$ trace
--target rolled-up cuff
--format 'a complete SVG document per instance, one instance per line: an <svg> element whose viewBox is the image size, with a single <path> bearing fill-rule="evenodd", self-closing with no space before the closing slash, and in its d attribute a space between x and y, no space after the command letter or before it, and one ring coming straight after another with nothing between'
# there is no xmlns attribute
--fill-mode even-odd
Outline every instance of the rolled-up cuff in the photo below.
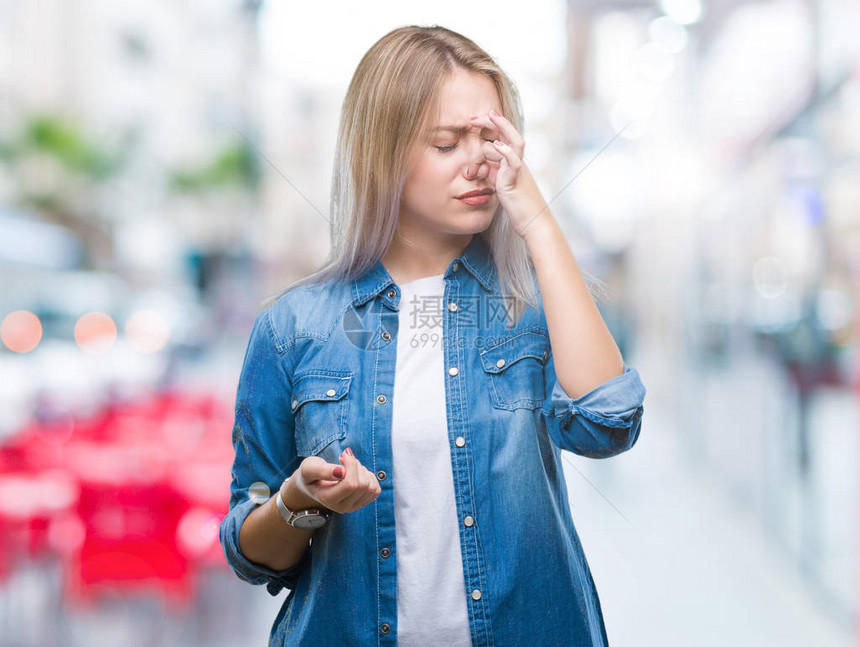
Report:
<svg viewBox="0 0 860 647"><path fill-rule="evenodd" d="M571 416L580 414L593 421L612 427L629 427L637 411L642 405L646 391L637 370L625 364L623 373L606 381L578 398L571 398L558 381L554 383L548 409L544 412L554 414L562 424Z"/></svg>
<svg viewBox="0 0 860 647"><path fill-rule="evenodd" d="M306 550L301 559L294 565L286 569L278 571L250 561L242 553L239 547L239 533L242 525L247 517L259 504L248 499L235 505L224 518L219 529L219 535L227 563L237 576L244 581L255 585L266 584L268 592L272 595L277 595L282 588L293 589L300 573L306 568L310 559L310 550Z"/></svg>

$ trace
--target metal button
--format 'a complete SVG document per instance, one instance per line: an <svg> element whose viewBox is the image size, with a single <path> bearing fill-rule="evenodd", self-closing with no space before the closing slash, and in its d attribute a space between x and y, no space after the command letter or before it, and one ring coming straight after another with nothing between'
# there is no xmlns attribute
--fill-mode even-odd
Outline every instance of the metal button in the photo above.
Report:
<svg viewBox="0 0 860 647"><path fill-rule="evenodd" d="M477 601L481 599L482 595L481 591L478 589L474 589L471 593L471 595L472 599Z"/></svg>
<svg viewBox="0 0 860 647"><path fill-rule="evenodd" d="M382 470L379 470L376 475L378 480L381 481L385 480L386 476L386 472Z"/></svg>
<svg viewBox="0 0 860 647"><path fill-rule="evenodd" d="M292 403L292 409L294 409L298 406L298 402L297 400L293 400Z"/></svg>
<svg viewBox="0 0 860 647"><path fill-rule="evenodd" d="M457 367L450 367L448 373L449 371L449 375L454 376L456 376L457 375L459 371Z"/></svg>
<svg viewBox="0 0 860 647"><path fill-rule="evenodd" d="M248 491L249 499L257 504L265 503L271 496L270 490L267 484L260 481L258 481L251 484Z"/></svg>
<svg viewBox="0 0 860 647"><path fill-rule="evenodd" d="M381 404L383 404L386 402L386 398L384 395L381 395L377 396L377 402Z"/></svg>
<svg viewBox="0 0 860 647"><path fill-rule="evenodd" d="M388 291L387 296L390 298L394 298L396 295L396 291L393 289L392 289Z"/></svg>
<svg viewBox="0 0 860 647"><path fill-rule="evenodd" d="M474 520L472 516L467 515L464 519L464 524L466 527L470 527L474 525Z"/></svg>
<svg viewBox="0 0 860 647"><path fill-rule="evenodd" d="M456 312L458 308L457 304L452 302L453 303L449 303L448 306L449 311L454 312Z"/></svg>
<svg viewBox="0 0 860 647"><path fill-rule="evenodd" d="M457 271L459 264L458 262L454 262L452 266L452 271Z"/></svg>
<svg viewBox="0 0 860 647"><path fill-rule="evenodd" d="M386 623L383 623L380 628L381 633L385 634L389 633L390 629L390 625Z"/></svg>
<svg viewBox="0 0 860 647"><path fill-rule="evenodd" d="M455 439L455 445L458 447L462 447L464 446L466 442L464 437L460 436Z"/></svg>
<svg viewBox="0 0 860 647"><path fill-rule="evenodd" d="M332 389L329 389L326 393L327 396L333 396L336 394L336 390Z"/></svg>
<svg viewBox="0 0 860 647"><path fill-rule="evenodd" d="M500 368L506 364L504 363L506 363L504 359L500 359L496 361L496 366Z"/></svg>
<svg viewBox="0 0 860 647"><path fill-rule="evenodd" d="M383 558L387 558L390 554L390 550L386 547L381 549L380 553Z"/></svg>
<svg viewBox="0 0 860 647"><path fill-rule="evenodd" d="M391 339L391 336L389 332L385 331L381 334L383 340L387 341Z"/></svg>
<svg viewBox="0 0 860 647"><path fill-rule="evenodd" d="M545 361L546 360L548 356L548 351L544 351L543 357Z"/></svg>

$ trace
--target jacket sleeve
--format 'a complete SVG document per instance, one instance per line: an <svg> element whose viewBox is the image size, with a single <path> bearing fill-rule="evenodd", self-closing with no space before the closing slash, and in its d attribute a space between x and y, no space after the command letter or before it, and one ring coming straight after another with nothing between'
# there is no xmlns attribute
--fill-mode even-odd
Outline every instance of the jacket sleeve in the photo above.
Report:
<svg viewBox="0 0 860 647"><path fill-rule="evenodd" d="M590 458L607 458L624 452L632 448L639 436L644 408L643 403L646 391L637 370L624 363L623 373L599 385L579 398L571 398L558 381L555 371L553 357L551 352L544 368L546 395L542 410L550 437L559 447Z"/></svg>
<svg viewBox="0 0 860 647"><path fill-rule="evenodd" d="M241 580L257 585L265 583L270 594L275 595L284 587L294 589L299 574L309 565L310 550L306 551L298 563L283 571L276 571L250 561L242 553L239 547L239 531L247 516L261 503L249 498L249 487L255 483L264 483L270 492L276 492L283 480L295 470L299 461L296 455L293 418L290 407L291 387L281 356L277 352L269 308L259 313L253 325L238 382L232 440L235 453L230 490L229 511L220 525L219 536L228 565Z"/></svg>

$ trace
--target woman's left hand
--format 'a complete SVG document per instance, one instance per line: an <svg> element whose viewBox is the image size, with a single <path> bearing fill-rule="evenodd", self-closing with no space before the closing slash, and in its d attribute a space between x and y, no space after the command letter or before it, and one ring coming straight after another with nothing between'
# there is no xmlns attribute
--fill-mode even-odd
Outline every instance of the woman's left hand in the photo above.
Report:
<svg viewBox="0 0 860 647"><path fill-rule="evenodd" d="M506 212L514 230L520 237L525 237L527 227L535 227L538 221L551 216L546 203L535 181L523 159L524 139L509 120L492 109L486 116L476 116L471 118L472 125L500 131L500 137L494 141L485 143L485 156L487 160L495 163L489 165L488 179L493 184L502 207Z"/></svg>

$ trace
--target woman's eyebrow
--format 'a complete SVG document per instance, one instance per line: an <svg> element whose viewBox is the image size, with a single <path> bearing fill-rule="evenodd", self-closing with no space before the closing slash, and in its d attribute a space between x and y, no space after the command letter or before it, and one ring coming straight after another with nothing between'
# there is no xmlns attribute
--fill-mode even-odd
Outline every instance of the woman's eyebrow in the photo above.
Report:
<svg viewBox="0 0 860 647"><path fill-rule="evenodd" d="M449 131L455 133L460 133L465 132L468 128L468 126L463 126L449 125L447 126L440 126L431 128L431 132L435 133L439 131Z"/></svg>
<svg viewBox="0 0 860 647"><path fill-rule="evenodd" d="M440 126L431 128L431 133L435 133L439 131L447 131L459 134L463 133L469 130L472 127L469 125L460 126L454 125L449 125L445 126ZM482 130L496 130L493 128L483 127Z"/></svg>

